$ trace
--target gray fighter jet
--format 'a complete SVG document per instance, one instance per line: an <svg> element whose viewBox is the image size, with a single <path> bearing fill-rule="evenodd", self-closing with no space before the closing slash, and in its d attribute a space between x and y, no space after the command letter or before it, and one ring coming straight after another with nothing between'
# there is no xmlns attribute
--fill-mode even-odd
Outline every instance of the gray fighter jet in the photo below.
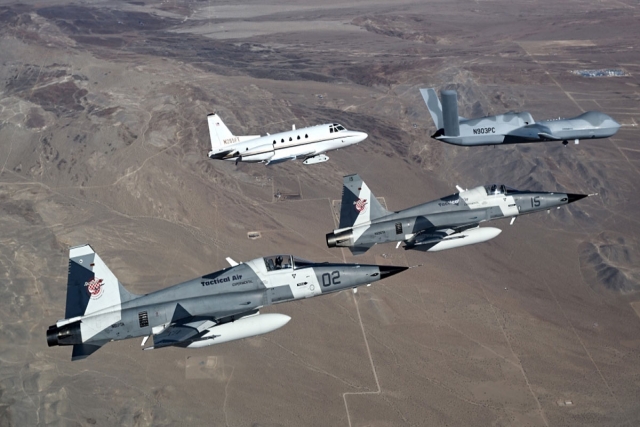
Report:
<svg viewBox="0 0 640 427"><path fill-rule="evenodd" d="M128 292L89 244L70 248L65 318L47 329L48 346L73 346L72 361L86 358L108 342L143 336L141 347L145 345L149 336L153 336L153 345L143 349L148 350L171 346L197 348L267 333L284 326L290 320L289 316L274 313L260 314L258 309L274 304L322 295L371 283L404 271L408 267L328 263L315 263L284 254L256 259L239 264L227 257L231 267L145 295L135 295Z"/></svg>
<svg viewBox="0 0 640 427"><path fill-rule="evenodd" d="M620 124L604 113L593 111L586 112L574 118L568 119L547 120L536 123L529 112L512 112L500 115L472 119L468 119L458 116L457 93L452 90L441 91L442 104L438 98L433 88L419 89L430 112L437 129L432 138L456 145L471 146L524 143L550 141L561 141L566 146L569 140L574 140L577 145L580 139L608 138L614 135L620 129Z"/></svg>
<svg viewBox="0 0 640 427"><path fill-rule="evenodd" d="M510 217L512 225L516 216L554 208L582 199L588 195L576 194L520 191L503 185L486 185L467 190L457 187L458 193L400 211L390 212L383 207L360 177L356 175L344 176L339 228L326 235L327 247L348 247L354 255L362 254L378 243L397 242L397 248L404 241L404 248L433 252L460 247L487 241L496 237L501 233L501 229L490 227L478 227L481 222Z"/></svg>

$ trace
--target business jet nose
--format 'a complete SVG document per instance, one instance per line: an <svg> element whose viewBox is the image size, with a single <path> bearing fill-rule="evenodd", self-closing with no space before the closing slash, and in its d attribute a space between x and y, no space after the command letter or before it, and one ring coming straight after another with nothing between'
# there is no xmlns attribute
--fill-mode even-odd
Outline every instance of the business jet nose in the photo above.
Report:
<svg viewBox="0 0 640 427"><path fill-rule="evenodd" d="M356 132L356 139L357 139L356 143L360 142L364 140L368 137L368 134L364 132Z"/></svg>

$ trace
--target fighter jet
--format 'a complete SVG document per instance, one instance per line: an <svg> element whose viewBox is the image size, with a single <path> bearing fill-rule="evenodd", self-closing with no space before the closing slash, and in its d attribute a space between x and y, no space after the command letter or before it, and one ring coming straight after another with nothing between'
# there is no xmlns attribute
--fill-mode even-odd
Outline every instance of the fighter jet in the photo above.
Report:
<svg viewBox="0 0 640 427"><path fill-rule="evenodd" d="M545 120L536 123L529 112L510 112L505 114L472 119L468 119L458 116L457 91L447 90L441 92L442 104L438 98L433 88L419 89L438 130L431 137L453 145L470 146L524 143L550 141L561 141L566 146L569 140L574 140L577 145L580 139L608 138L614 135L620 129L620 124L604 113L593 111L586 112L574 118L568 119Z"/></svg>
<svg viewBox="0 0 640 427"><path fill-rule="evenodd" d="M517 216L554 208L585 198L588 195L563 193L521 191L502 185L487 185L466 190L456 186L459 192L439 199L396 212L389 211L384 208L359 176L355 174L344 177L343 191L341 204L339 228L325 236L328 247L348 247L354 255L362 254L378 243L397 242L397 247L404 242L404 249L412 249L432 252L461 247L487 241L496 237L501 233L500 229L492 227L479 227L480 223L497 219L512 217L511 225Z"/></svg>
<svg viewBox="0 0 640 427"><path fill-rule="evenodd" d="M302 158L305 165L327 162L330 158L323 153L346 147L360 142L367 138L367 133L348 130L338 123L318 125L311 127L296 129L294 124L291 131L263 136L258 135L240 136L234 136L216 113L208 115L208 123L212 148L209 154L209 158L217 160L226 160L236 162L262 163L269 165Z"/></svg>
<svg viewBox="0 0 640 427"><path fill-rule="evenodd" d="M409 267L329 263L315 263L288 255L278 255L259 258L240 264L227 257L231 267L144 295L135 295L127 291L107 266L88 244L70 248L65 317L48 328L46 335L49 346L73 346L72 360L84 359L111 341L143 337L141 346L146 350L168 347L198 348L267 333L282 327L291 320L289 316L275 313L261 314L258 310L269 305L327 294L372 283L404 271ZM149 336L153 336L153 345L144 347Z"/></svg>

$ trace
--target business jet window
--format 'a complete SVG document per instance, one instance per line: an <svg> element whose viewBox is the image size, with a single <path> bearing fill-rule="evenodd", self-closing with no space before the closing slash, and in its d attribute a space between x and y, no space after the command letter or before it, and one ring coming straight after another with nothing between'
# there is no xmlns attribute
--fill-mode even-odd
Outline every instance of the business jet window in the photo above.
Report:
<svg viewBox="0 0 640 427"><path fill-rule="evenodd" d="M284 139L281 139L281 143L284 143L285 142Z"/></svg>
<svg viewBox="0 0 640 427"><path fill-rule="evenodd" d="M297 139L300 140L300 136L298 134Z"/></svg>
<svg viewBox="0 0 640 427"><path fill-rule="evenodd" d="M330 133L333 133L334 132L334 128L332 127L330 127Z"/></svg>
<svg viewBox="0 0 640 427"><path fill-rule="evenodd" d="M292 137L291 138L290 136L289 141L292 141Z"/></svg>
<svg viewBox="0 0 640 427"><path fill-rule="evenodd" d="M305 138L308 138L308 134L305 134Z"/></svg>

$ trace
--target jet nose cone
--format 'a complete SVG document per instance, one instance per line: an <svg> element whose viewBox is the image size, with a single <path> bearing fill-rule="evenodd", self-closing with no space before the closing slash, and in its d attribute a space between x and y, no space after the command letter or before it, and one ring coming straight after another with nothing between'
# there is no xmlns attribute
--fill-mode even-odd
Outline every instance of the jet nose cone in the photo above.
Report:
<svg viewBox="0 0 640 427"><path fill-rule="evenodd" d="M364 140L368 137L368 134L364 132L356 132L357 142L360 142Z"/></svg>
<svg viewBox="0 0 640 427"><path fill-rule="evenodd" d="M567 194L568 202L566 203L572 203L576 201L580 200L586 197L588 197L588 195L580 194Z"/></svg>
<svg viewBox="0 0 640 427"><path fill-rule="evenodd" d="M380 273L381 279L383 279L394 275L404 271L408 269L408 267L398 266L379 266Z"/></svg>

